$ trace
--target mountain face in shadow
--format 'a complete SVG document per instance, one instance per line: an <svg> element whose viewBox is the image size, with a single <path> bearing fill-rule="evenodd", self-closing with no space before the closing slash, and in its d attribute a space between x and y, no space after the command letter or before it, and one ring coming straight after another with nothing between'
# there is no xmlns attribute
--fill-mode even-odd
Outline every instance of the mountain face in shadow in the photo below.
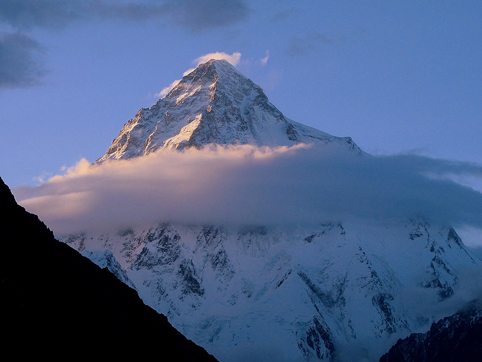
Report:
<svg viewBox="0 0 482 362"><path fill-rule="evenodd" d="M165 316L159 314L142 302L135 291L120 281L108 271L99 267L68 246L55 240L51 231L34 215L27 212L17 204L8 187L0 180L0 221L1 225L0 280L0 324L2 331L0 346L3 353L19 359L23 357L48 357L66 360L82 357L115 359L120 358L146 358L159 361L217 361L214 357L185 337L170 325Z"/></svg>
<svg viewBox="0 0 482 362"><path fill-rule="evenodd" d="M470 362L475 362L482 361L482 301L474 301L454 315L445 318L433 324L428 332L424 333L414 333L402 340L400 340L392 347L388 353L381 357L380 362L457 362L461 361Z"/></svg>

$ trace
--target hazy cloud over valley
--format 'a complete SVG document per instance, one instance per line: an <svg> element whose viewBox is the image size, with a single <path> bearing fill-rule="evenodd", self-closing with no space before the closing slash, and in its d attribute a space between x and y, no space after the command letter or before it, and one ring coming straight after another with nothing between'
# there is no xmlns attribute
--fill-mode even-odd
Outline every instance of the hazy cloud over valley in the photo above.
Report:
<svg viewBox="0 0 482 362"><path fill-rule="evenodd" d="M319 147L299 145L289 148L258 148L253 146L217 147L179 152L161 151L144 157L92 165L84 159L60 176L56 176L38 187L20 187L15 190L16 197L28 210L39 215L57 234L87 230L102 230L146 225L158 222L180 222L186 224L217 224L237 226L252 225L301 225L358 218L370 220L422 218L429 222L445 222L457 227L468 226L482 229L482 193L452 181L450 177L459 176L482 177L482 166L468 163L440 160L414 155L376 156L362 155L325 145Z"/></svg>

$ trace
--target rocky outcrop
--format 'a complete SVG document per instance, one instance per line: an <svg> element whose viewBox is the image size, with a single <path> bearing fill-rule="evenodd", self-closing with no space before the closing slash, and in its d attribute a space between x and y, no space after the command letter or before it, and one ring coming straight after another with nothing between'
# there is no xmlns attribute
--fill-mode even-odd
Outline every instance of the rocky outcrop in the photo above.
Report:
<svg viewBox="0 0 482 362"><path fill-rule="evenodd" d="M415 333L404 339L400 340L392 347L388 353L381 357L380 362L477 362L482 361L482 306L481 301L474 301L454 315L445 318L433 324L428 332L424 333Z"/></svg>

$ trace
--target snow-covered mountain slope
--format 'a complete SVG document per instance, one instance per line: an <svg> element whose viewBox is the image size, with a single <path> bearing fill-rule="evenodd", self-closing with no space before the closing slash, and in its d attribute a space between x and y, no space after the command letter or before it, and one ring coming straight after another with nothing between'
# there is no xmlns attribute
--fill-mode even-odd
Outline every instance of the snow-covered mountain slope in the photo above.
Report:
<svg viewBox="0 0 482 362"><path fill-rule="evenodd" d="M126 230L115 235L74 234L63 240L77 250L110 268L112 272L135 287L144 301L158 311L167 315L171 323L188 337L223 361L235 360L233 356L243 353L252 357L265 348L289 358L353 361L377 360L397 338L430 325L436 318L437 306L456 293L458 276L464 269L476 267L481 262L469 254L454 229L414 222L403 225L367 225L350 222L321 224L315 229L284 230L280 228L266 228L230 230L219 227L191 227L183 225L160 224L147 230Z"/></svg>
<svg viewBox="0 0 482 362"><path fill-rule="evenodd" d="M360 150L350 137L335 137L323 132L288 119L270 103L261 88L238 72L231 64L224 60L209 60L188 74L163 98L150 108L142 108L134 118L126 123L104 156L96 161L101 162L108 159L126 159L148 154L161 148L178 149L189 147L198 148L210 143L221 144L249 144L261 146L290 146L301 143L323 142L321 143L337 142L355 150Z"/></svg>
<svg viewBox="0 0 482 362"><path fill-rule="evenodd" d="M115 233L81 233L60 238L103 267L107 267L124 282L134 287L147 304L167 316L172 324L184 334L223 362L269 360L376 361L399 338L427 328L458 298L459 281L465 270L479 267L481 262L468 252L455 231L450 226L420 221L358 220L353 218L344 220L321 220L316 224L287 227L278 222L270 226L191 225L187 222L166 223L166 219L148 227L126 229ZM315 143L349 151L347 158L364 154L349 138L339 138L286 119L267 99L262 90L225 61L209 61L188 74L162 99L149 109L142 109L135 118L127 123L106 153L97 162L143 156L163 148L175 151L190 147L194 150L209 144L250 144L256 146L290 146L300 143Z"/></svg>

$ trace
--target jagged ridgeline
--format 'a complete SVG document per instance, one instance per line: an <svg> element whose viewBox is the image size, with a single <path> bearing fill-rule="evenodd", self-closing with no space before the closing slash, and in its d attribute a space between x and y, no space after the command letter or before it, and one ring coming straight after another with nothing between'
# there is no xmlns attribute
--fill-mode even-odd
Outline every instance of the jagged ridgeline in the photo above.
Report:
<svg viewBox="0 0 482 362"><path fill-rule="evenodd" d="M173 224L162 220L148 227L135 227L110 234L89 232L62 236L63 241L103 267L107 267L121 280L135 288L145 303L167 316L172 324L184 334L223 361L254 360L260 356L270 356L271 360L279 359L336 361L377 360L398 338L428 327L434 321L439 306L455 297L462 270L480 267L480 260L473 257L450 225L430 223L420 219L397 222L374 220L363 222L351 219L338 221L322 220L314 226L285 228L281 225L232 228L221 225L190 225L180 222ZM291 146L301 143L314 143L321 147L339 148L358 158L369 157L349 138L336 137L288 119L270 103L261 88L245 77L226 61L210 60L185 76L168 94L149 109L141 109L133 119L127 122L106 153L96 162L141 157L160 149L182 150L188 148L197 149L209 144L227 145L246 144L258 146Z"/></svg>
<svg viewBox="0 0 482 362"><path fill-rule="evenodd" d="M424 333L413 333L409 337L400 340L392 347L388 353L382 356L379 362L456 362L460 361L473 362L482 361L482 300L474 300L466 305L453 315L445 318L433 324L428 332Z"/></svg>

